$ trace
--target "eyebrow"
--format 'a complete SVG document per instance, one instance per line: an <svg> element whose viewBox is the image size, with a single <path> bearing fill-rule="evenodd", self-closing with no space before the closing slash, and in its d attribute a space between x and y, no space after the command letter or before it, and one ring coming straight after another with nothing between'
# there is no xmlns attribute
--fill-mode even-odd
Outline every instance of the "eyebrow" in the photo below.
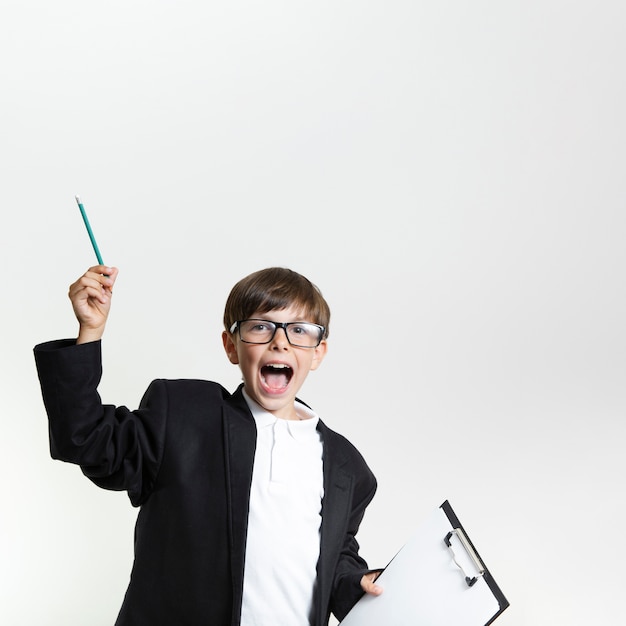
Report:
<svg viewBox="0 0 626 626"><path fill-rule="evenodd" d="M282 322L275 320L271 319L267 317L251 317L246 319L249 320L253 320L266 321L274 323L309 323L321 326L318 322L311 321L310 319L300 318L295 319L297 320Z"/></svg>

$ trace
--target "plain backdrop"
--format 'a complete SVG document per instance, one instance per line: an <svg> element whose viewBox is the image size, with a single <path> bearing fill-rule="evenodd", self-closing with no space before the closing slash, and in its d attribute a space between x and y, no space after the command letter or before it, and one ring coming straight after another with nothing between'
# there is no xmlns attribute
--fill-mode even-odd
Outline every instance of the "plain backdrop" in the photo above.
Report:
<svg viewBox="0 0 626 626"><path fill-rule="evenodd" d="M111 626L118 612L132 563L134 511L125 494L98 490L75 467L49 459L47 424L31 352L36 343L77 333L66 288L96 260L73 197L80 193L106 262L121 268L104 345L103 401L135 407L153 377L202 377L234 389L241 377L224 356L220 340L222 307L232 285L246 274L274 264L302 272L320 287L333 309L329 355L300 392L327 424L349 437L362 452L380 481L358 538L370 565L385 565L424 518L448 498L512 606L495 622L503 626L569 626L616 623L622 620L626 553L623 540L626 415L625 171L626 161L626 5L618 0L340 1L201 2L196 0L3 1L0 10L0 258L2 269L0 488L0 622L9 626Z"/></svg>

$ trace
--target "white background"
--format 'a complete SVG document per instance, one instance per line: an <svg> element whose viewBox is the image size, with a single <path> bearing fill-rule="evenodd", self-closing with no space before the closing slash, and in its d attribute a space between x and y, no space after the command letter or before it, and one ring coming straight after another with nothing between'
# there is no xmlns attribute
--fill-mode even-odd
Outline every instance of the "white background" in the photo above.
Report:
<svg viewBox="0 0 626 626"><path fill-rule="evenodd" d="M111 626L117 614L131 569L134 511L123 494L98 490L77 468L49 459L46 421L31 353L34 343L76 334L66 287L95 260L73 196L81 195L106 262L121 268L104 348L105 375L101 390L105 401L135 407L152 377L208 377L234 389L240 378L220 348L221 314L230 286L250 272L273 264L292 267L318 284L333 308L329 356L301 393L329 425L351 438L379 478L379 490L359 534L363 554L372 565L384 565L431 510L449 499L512 606L496 622L502 626L583 625L620 622L626 572L623 540L626 415L625 187L626 125L626 4L617 1L334 1L200 2L60 0L56 2L3 0L0 10L0 260L2 265L0 622L12 626Z"/></svg>

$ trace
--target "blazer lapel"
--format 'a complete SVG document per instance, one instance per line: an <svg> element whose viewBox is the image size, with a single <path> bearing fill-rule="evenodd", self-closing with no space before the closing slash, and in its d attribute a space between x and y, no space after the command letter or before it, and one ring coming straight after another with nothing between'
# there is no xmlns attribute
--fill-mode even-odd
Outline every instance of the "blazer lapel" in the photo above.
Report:
<svg viewBox="0 0 626 626"><path fill-rule="evenodd" d="M241 387L233 394L231 405L225 405L223 411L225 447L226 451L226 473L229 513L231 567L233 594L233 624L239 624L243 589L243 582L250 490L256 444L256 428L254 420L243 397Z"/></svg>
<svg viewBox="0 0 626 626"><path fill-rule="evenodd" d="M350 504L352 498L353 482L352 476L344 468L346 461L341 455L340 448L336 445L335 436L320 420L318 429L322 434L324 446L324 497L322 505L322 517L320 547L320 555L318 563L318 577L317 581L315 621L316 626L326 623L326 614L332 589L334 572L346 532L346 523L349 518Z"/></svg>

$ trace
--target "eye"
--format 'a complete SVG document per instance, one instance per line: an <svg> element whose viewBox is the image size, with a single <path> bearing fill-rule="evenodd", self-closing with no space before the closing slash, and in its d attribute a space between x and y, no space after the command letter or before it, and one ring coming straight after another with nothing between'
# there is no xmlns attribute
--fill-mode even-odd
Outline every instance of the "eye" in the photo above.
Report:
<svg viewBox="0 0 626 626"><path fill-rule="evenodd" d="M254 323L250 325L249 330L252 332L258 333L262 333L266 332L271 329L270 325L268 323L259 321Z"/></svg>
<svg viewBox="0 0 626 626"><path fill-rule="evenodd" d="M290 327L292 334L297 335L307 335L310 331L305 327L301 325L294 325Z"/></svg>
<svg viewBox="0 0 626 626"><path fill-rule="evenodd" d="M319 329L317 327L310 324L306 324L295 324L290 327L292 334L299 336L317 336L318 331Z"/></svg>
<svg viewBox="0 0 626 626"><path fill-rule="evenodd" d="M245 340L245 336L263 337L272 333L274 329L273 324L265 320L257 320L253 319L242 322L241 327L242 336Z"/></svg>

